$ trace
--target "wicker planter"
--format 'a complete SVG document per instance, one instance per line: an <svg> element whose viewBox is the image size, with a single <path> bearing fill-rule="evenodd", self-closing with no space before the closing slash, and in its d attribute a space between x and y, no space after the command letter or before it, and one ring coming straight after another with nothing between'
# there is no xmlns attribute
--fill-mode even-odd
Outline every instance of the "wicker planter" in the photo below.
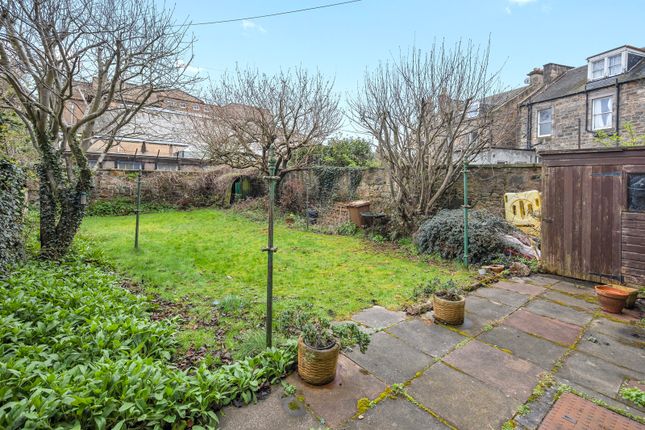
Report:
<svg viewBox="0 0 645 430"><path fill-rule="evenodd" d="M459 296L460 300L456 301L446 300L433 295L433 306L435 319L446 324L453 325L460 325L464 323L465 305L465 296Z"/></svg>
<svg viewBox="0 0 645 430"><path fill-rule="evenodd" d="M315 349L305 344L301 337L299 338L298 345L298 373L304 381L312 385L323 385L332 382L335 378L340 346L338 342L330 348L322 350Z"/></svg>
<svg viewBox="0 0 645 430"><path fill-rule="evenodd" d="M611 313L620 314L625 305L629 294L626 292L608 285L597 285L595 288L601 308L605 311Z"/></svg>

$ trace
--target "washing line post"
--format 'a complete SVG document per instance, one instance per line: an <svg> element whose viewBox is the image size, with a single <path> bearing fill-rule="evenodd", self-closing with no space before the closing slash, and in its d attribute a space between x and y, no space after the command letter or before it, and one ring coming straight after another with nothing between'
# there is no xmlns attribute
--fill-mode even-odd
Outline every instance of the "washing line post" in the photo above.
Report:
<svg viewBox="0 0 645 430"><path fill-rule="evenodd" d="M464 197L463 204L464 221L463 248L464 248L463 263L467 268L469 264L469 235L468 216L468 212L470 207L468 203L468 165L466 160L464 160L463 167L463 193Z"/></svg>
<svg viewBox="0 0 645 430"><path fill-rule="evenodd" d="M136 207L135 211L136 217L135 233L135 237L134 248L137 249L139 248L139 232L140 216L141 208L140 210L141 200L141 183L142 169L139 169L137 178L136 201Z"/></svg>
<svg viewBox="0 0 645 430"><path fill-rule="evenodd" d="M268 220L268 234L267 247L261 250L267 252L267 299L266 332L266 347L272 347L272 323L273 315L272 310L273 292L273 255L278 249L273 245L274 235L274 209L276 185L280 178L276 174L276 162L273 144L275 140L274 138L269 146L268 155L268 168L269 176L265 177L269 184L269 197Z"/></svg>

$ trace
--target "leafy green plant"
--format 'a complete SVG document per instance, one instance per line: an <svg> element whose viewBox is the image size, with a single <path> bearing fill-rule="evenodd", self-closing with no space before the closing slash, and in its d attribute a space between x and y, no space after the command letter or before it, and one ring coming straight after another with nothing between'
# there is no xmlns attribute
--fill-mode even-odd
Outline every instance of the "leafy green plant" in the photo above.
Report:
<svg viewBox="0 0 645 430"><path fill-rule="evenodd" d="M359 230L359 228L353 223L349 221L347 221L338 226L336 232L337 234L347 236L352 236L357 234Z"/></svg>
<svg viewBox="0 0 645 430"><path fill-rule="evenodd" d="M171 362L176 346L174 336L175 324L173 320L151 321L148 312L149 305L142 299L119 288L115 278L95 267L74 259L60 265L32 261L0 282L0 393L0 428L48 428L129 429L158 428L181 429L192 426L217 426L217 409L237 400L246 403L254 401L256 393L263 384L276 382L292 368L296 359L296 344L291 342L281 349L272 348L238 362L211 371L203 364L187 373L179 369Z"/></svg>
<svg viewBox="0 0 645 430"><path fill-rule="evenodd" d="M622 398L632 402L640 407L645 407L645 392L637 387L627 387L621 389L619 393Z"/></svg>
<svg viewBox="0 0 645 430"><path fill-rule="evenodd" d="M435 291L435 295L445 300L454 301L459 301L463 295L463 290L456 285L452 280L449 280L442 284L441 284L439 288Z"/></svg>
<svg viewBox="0 0 645 430"><path fill-rule="evenodd" d="M370 342L370 338L368 334L363 331L354 323L339 323L332 326L333 335L340 341L341 348L346 349L357 345L362 353L366 352Z"/></svg>
<svg viewBox="0 0 645 430"><path fill-rule="evenodd" d="M15 263L23 257L23 235L22 237L23 218L25 175L22 169L15 163L3 157L0 157L0 277L7 273L9 266Z"/></svg>
<svg viewBox="0 0 645 430"><path fill-rule="evenodd" d="M240 337L234 357L238 359L243 359L243 358L256 356L266 350L266 334L265 330L259 329L254 330L250 330L243 333ZM273 345L281 345L285 343L285 339L280 334L276 333L273 336Z"/></svg>
<svg viewBox="0 0 645 430"><path fill-rule="evenodd" d="M281 384L283 388L283 394L286 398L287 397L295 395L296 391L296 387L293 385L284 381L283 380Z"/></svg>
<svg viewBox="0 0 645 430"><path fill-rule="evenodd" d="M227 314L233 314L240 311L245 305L244 300L239 296L232 294L224 296L217 306L220 312Z"/></svg>
<svg viewBox="0 0 645 430"><path fill-rule="evenodd" d="M136 206L134 199L129 199L121 197L108 200L95 200L90 202L86 212L88 216L122 216L135 214ZM142 202L141 207L141 211L144 213L161 212L169 210L176 209L176 206L162 203Z"/></svg>
<svg viewBox="0 0 645 430"><path fill-rule="evenodd" d="M301 335L304 343L312 348L321 350L331 348L337 341L331 328L331 324L328 319L318 318L313 320L306 322L301 331Z"/></svg>
<svg viewBox="0 0 645 430"><path fill-rule="evenodd" d="M604 130L597 131L595 135L595 140L609 147L629 147L645 145L645 135L638 135L635 130L632 122L624 122L622 133L609 133Z"/></svg>

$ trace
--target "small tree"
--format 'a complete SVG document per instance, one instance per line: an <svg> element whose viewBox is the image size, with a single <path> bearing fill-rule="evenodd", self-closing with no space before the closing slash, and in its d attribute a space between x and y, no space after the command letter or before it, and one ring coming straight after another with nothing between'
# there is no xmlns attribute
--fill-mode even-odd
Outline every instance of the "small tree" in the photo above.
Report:
<svg viewBox="0 0 645 430"><path fill-rule="evenodd" d="M268 149L273 145L277 162L276 168L281 177L290 171L302 169L310 160L309 154L339 127L341 120L341 112L338 106L339 98L333 92L333 84L319 73L311 74L301 68L286 70L273 75L262 74L256 69L236 69L233 73L226 73L210 92L215 109L195 121L196 140L202 142L203 150L212 161L236 168L254 168L268 175Z"/></svg>
<svg viewBox="0 0 645 430"><path fill-rule="evenodd" d="M181 88L195 79L186 75L186 54L190 53L192 41L186 38L187 25L176 25L170 10L160 9L154 0L0 0L0 78L7 86L11 97L3 95L1 101L23 121L37 153L40 182L40 236L42 257L57 259L66 253L81 223L85 209L83 204L91 187L92 172L85 154L98 135L105 143L103 150L108 151L119 131L143 108L156 102L154 95L172 88Z"/></svg>
<svg viewBox="0 0 645 430"><path fill-rule="evenodd" d="M341 137L339 138L332 138L320 148L321 156L320 164L339 167L368 167L376 165L375 155L373 151L372 144L366 139L359 137Z"/></svg>
<svg viewBox="0 0 645 430"><path fill-rule="evenodd" d="M493 127L493 107L486 104L487 96L492 94L497 75L488 70L489 48L481 50L469 44L459 42L452 48L435 44L427 54L414 48L393 61L380 64L374 72L366 72L365 79L357 94L350 102L352 120L375 138L378 144L378 152L389 171L392 198L404 230L411 231L419 219L428 216L435 208L439 200L460 175L463 163L471 161L484 148L494 145L495 135L505 135Z"/></svg>

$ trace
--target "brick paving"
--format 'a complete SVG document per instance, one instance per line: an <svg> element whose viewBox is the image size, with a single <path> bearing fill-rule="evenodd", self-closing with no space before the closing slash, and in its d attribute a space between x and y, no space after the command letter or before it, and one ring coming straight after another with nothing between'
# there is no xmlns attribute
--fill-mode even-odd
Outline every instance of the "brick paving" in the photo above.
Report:
<svg viewBox="0 0 645 430"><path fill-rule="evenodd" d="M534 276L503 281L468 295L466 321L462 327L449 327L433 323L431 313L417 319L376 306L356 314L352 319L374 334L366 355L356 351L341 356L337 379L325 387L309 387L294 373L287 380L297 387L296 399L281 399L279 389L259 404L237 409L230 406L223 411L222 428L233 430L240 428L325 429L500 429L505 422L513 420L515 428L525 430L572 429L645 430L644 425L569 393L558 396L557 388L564 384L585 397L596 399L645 421L645 410L621 398L618 393L621 387L642 384L645 379L645 330L634 322L644 316L642 310L627 311L622 317L605 314L596 305L593 290L588 284L547 276ZM542 395L525 404L539 380L549 373L556 384ZM394 395L388 391L396 383L404 387L404 394ZM367 411L358 412L358 404L376 400ZM264 423L250 428L252 423Z"/></svg>

